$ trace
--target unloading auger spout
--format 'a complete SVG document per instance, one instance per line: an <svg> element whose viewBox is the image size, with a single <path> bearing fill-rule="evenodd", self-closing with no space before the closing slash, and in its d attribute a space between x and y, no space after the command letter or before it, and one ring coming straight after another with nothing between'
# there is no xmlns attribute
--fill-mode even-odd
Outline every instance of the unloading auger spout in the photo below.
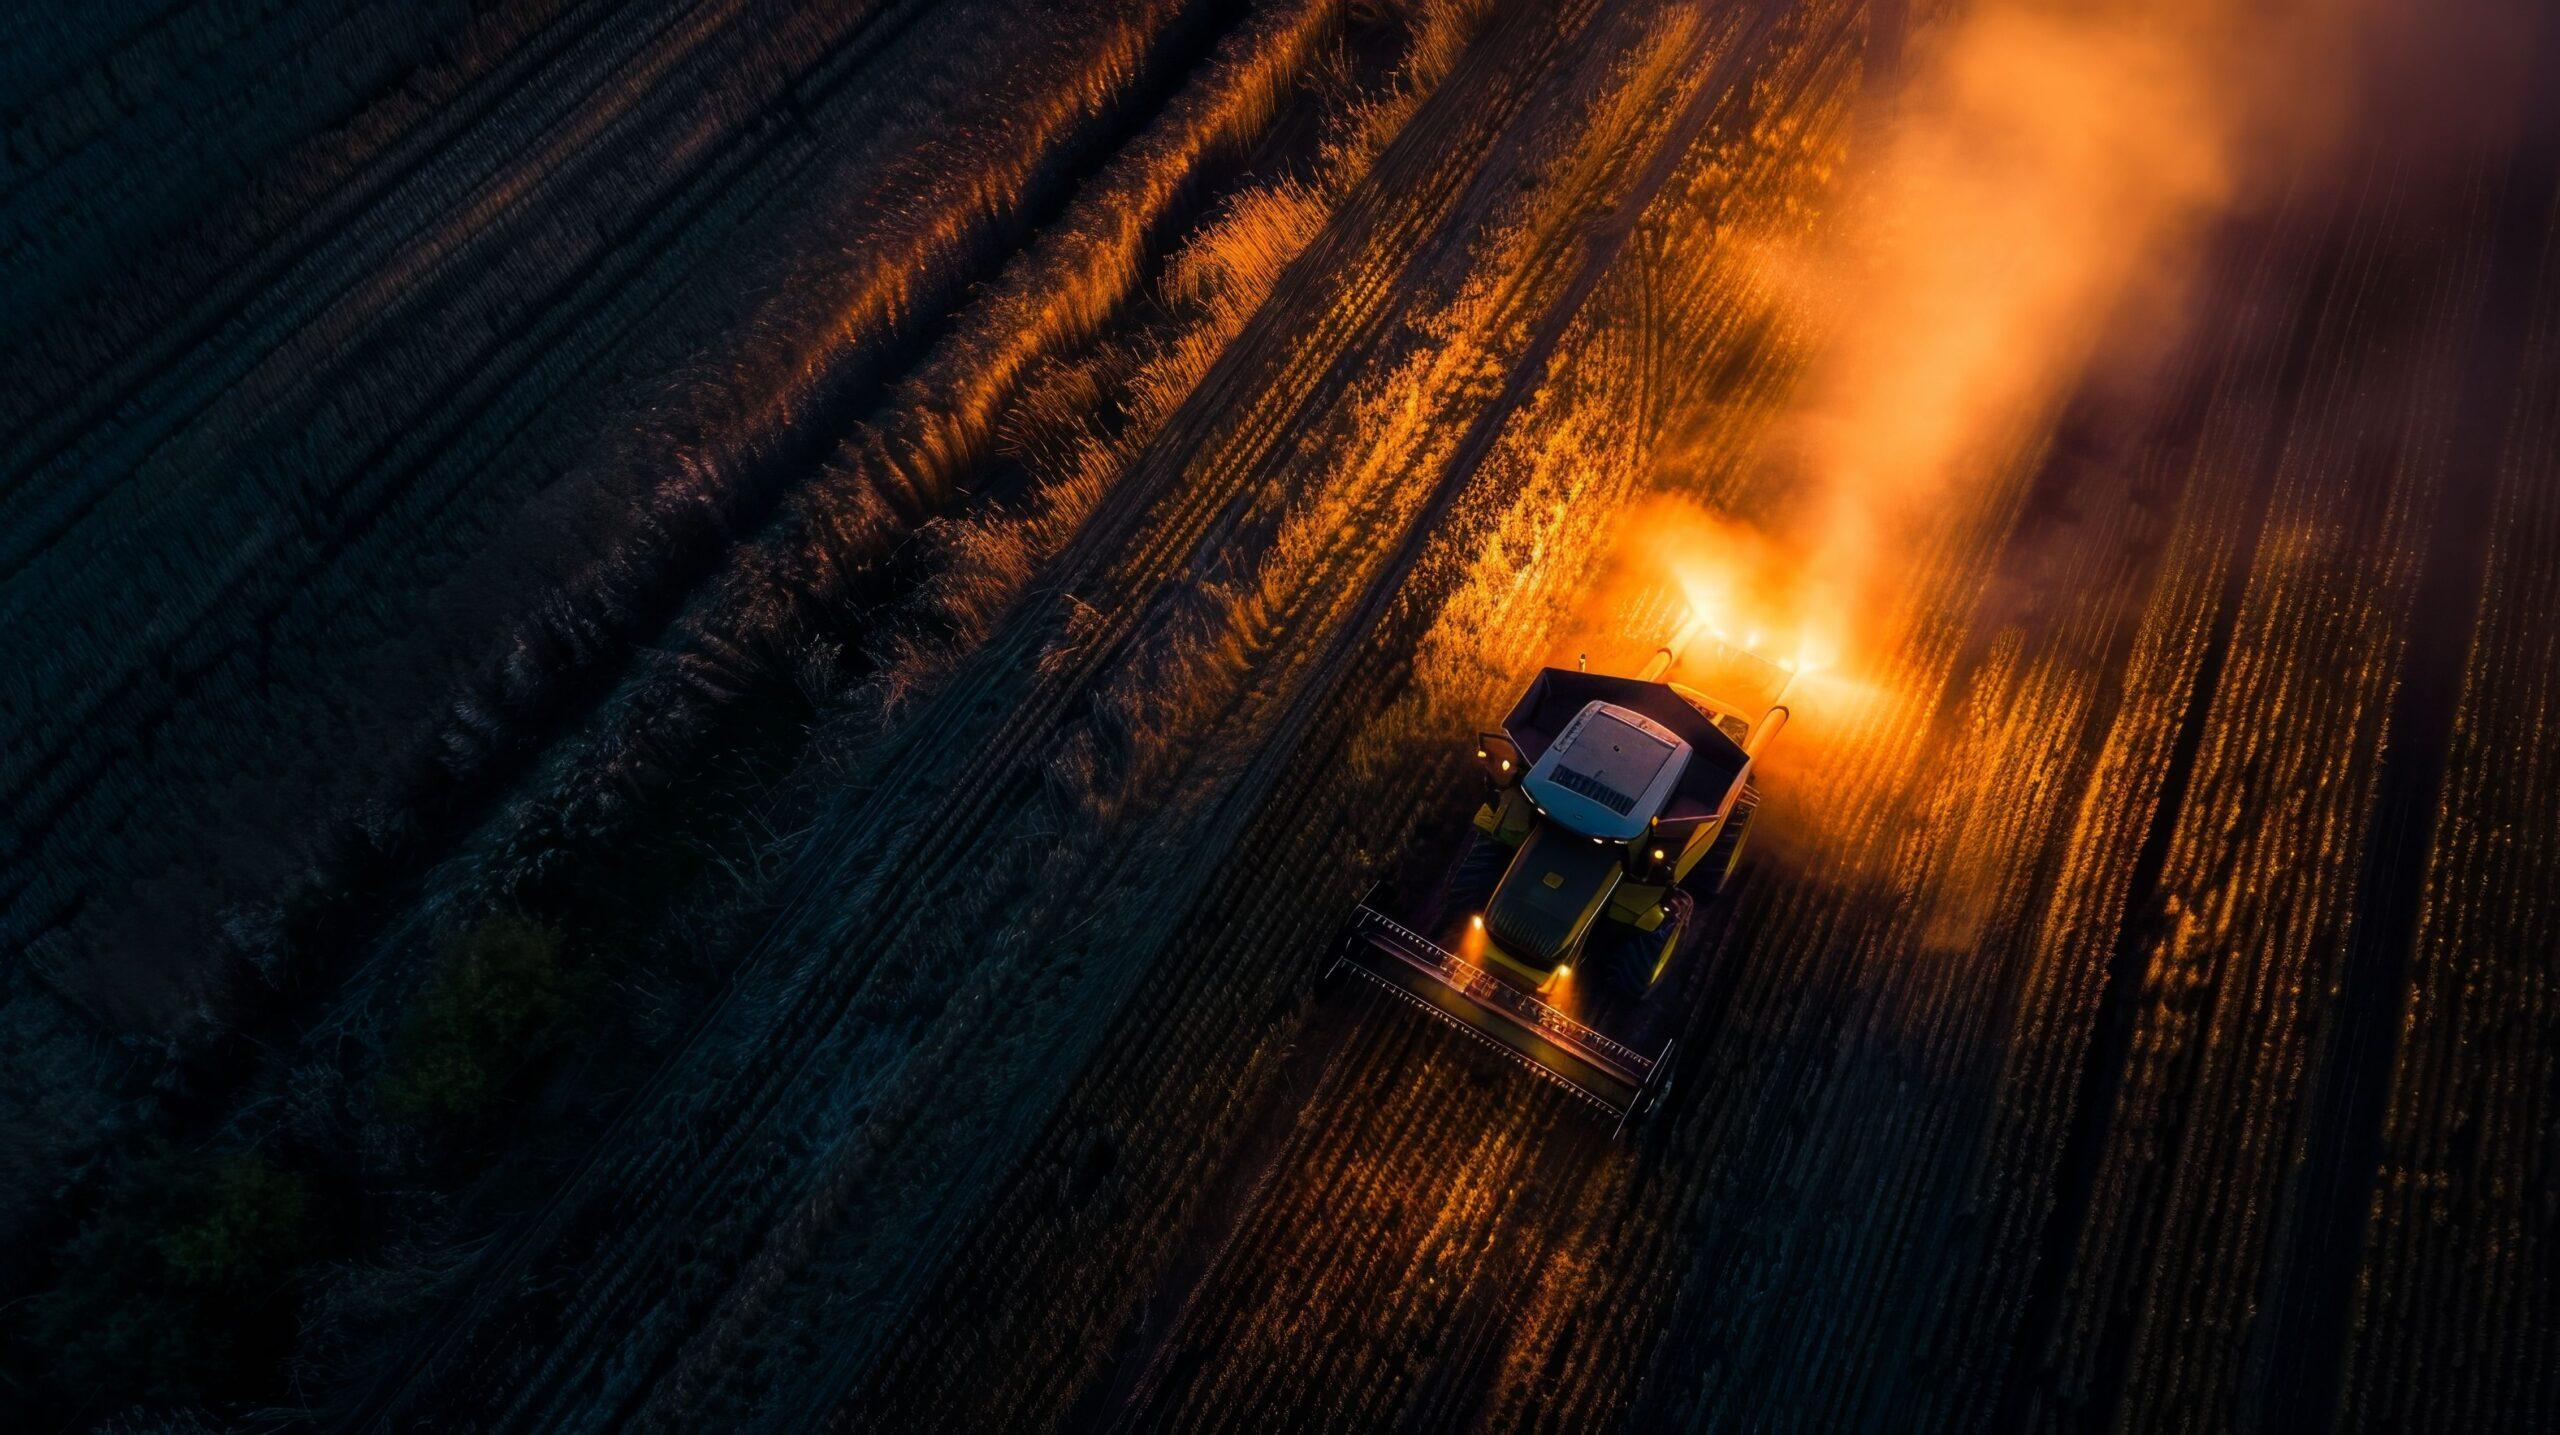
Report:
<svg viewBox="0 0 2560 1435"><path fill-rule="evenodd" d="M1661 645L1638 673L1637 680L1648 683L1658 682L1685 650L1689 642L1704 625L1704 617L1693 613L1670 638Z"/></svg>

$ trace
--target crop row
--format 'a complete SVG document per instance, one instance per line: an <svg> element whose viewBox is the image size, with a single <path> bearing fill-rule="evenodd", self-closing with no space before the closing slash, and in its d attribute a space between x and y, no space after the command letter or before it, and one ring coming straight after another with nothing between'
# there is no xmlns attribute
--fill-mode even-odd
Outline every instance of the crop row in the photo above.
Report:
<svg viewBox="0 0 2560 1435"><path fill-rule="evenodd" d="M2214 681L2204 689L2159 872L2125 940L2141 975L2137 1012L2077 1244L2058 1342L2085 1379L2065 1389L2160 1421L2222 1423L2246 1407L2242 1370L2295 1145L2310 1120L2307 1043L2317 1035L2351 924L2381 742L2379 722L2408 626L2424 503L2442 477L2422 436L2446 424L2483 265L2477 245L2454 245L2429 285L2408 286L2383 235L2401 219L2389 203L2331 218L2341 253L2324 301L2307 312L2256 454L2268 487L2260 536L2236 592L2225 586ZM2369 334L2385 323L2404 327L2406 358L2375 360ZM2351 456L2406 446L2411 458L2377 471ZM2370 395L2386 381L2396 401L2377 405Z"/></svg>
<svg viewBox="0 0 2560 1435"><path fill-rule="evenodd" d="M469 7L339 0L269 3L210 0L139 15L140 6L23 7L1 23L0 202L0 344L12 341L71 296L103 287L135 262L143 248L291 146L367 107L375 94L468 28ZM279 73L292 73L292 84L268 82Z"/></svg>
<svg viewBox="0 0 2560 1435"><path fill-rule="evenodd" d="M2548 732L2560 657L2549 615L2560 600L2560 496L2547 465L2560 422L2560 370L2554 350L2560 303L2550 248L2559 229L2538 235L2535 284L2522 366L2496 469L2478 626L2457 691L2437 695L2457 708L2387 1108L2368 1233L2353 1284L2352 1343L2344 1369L2343 1428L2543 1428L2560 1418L2548 1374L2560 1359L2560 1307L2555 1307L2548 1253L2559 1236L2548 1197L2554 1158L2554 953L2560 950L2553 792L2560 789Z"/></svg>
<svg viewBox="0 0 2560 1435"><path fill-rule="evenodd" d="M1600 325L1572 373L1610 375L1611 381L1577 395L1568 415L1587 405L1584 420L1613 412L1662 420L1661 393L1627 391L1677 372L1684 389L1724 367L1717 360L1756 346L1757 315L1728 288L1733 266L1699 265L1682 273L1672 262L1681 250L1713 246L1716 231L1693 221L1700 209L1715 210L1802 181L1783 143L1739 146L1740 166L1723 167L1736 154L1729 139L1702 154L1694 186L1660 216L1665 243L1642 250L1643 258L1630 267L1652 294L1611 293L1596 310L1612 317L1674 315L1674 326L1693 315L1698 328L1687 333L1626 336L1613 325ZM1469 1312L1461 1331L1482 1320L1516 1348L1533 1348L1552 1337L1546 1329L1524 1325L1532 1292L1510 1293L1533 1283L1541 1262L1556 1259L1559 1241L1611 1229L1621 1221L1615 1190L1628 1174L1623 1162L1595 1158L1590 1146L1560 1141L1564 1170L1591 1164L1590 1178L1574 1198L1506 1236L1484 1259L1499 1275L1485 1297L1494 1313ZM1816 94L1827 91L1825 69L1839 62L1838 35L1815 29L1818 39L1807 45L1803 36L1763 73L1767 89L1754 98L1782 117L1805 95L1789 88L1813 80ZM1580 1358L1569 1370L1576 1396L1608 1407L1621 1401L1644 1352L1641 1340L1614 1345L1603 1339L1576 1350ZM1568 1261L1597 1308L1585 1314L1593 1325L1640 1306L1651 1292L1613 1290L1610 1275ZM1641 472L1658 437L1642 427L1578 461L1603 472ZM1492 1391L1517 1386L1500 1378L1498 1370L1471 1371L1461 1362L1434 1377L1459 1394L1433 1393L1433 1401L1456 1397L1494 1410ZM1589 537L1556 537L1556 546L1590 552L1608 547L1597 538L1630 509L1622 498L1613 503L1604 489L1586 496L1581 520L1592 525ZM1501 675L1435 726L1437 738L1499 707L1520 675ZM1479 1103L1538 1103L1548 1095L1506 1073L1478 1094ZM1658 343L1685 360L1658 366L1626 361ZM1395 1117L1411 1112L1405 1094L1391 1086L1378 1097ZM1523 427L1525 436L1575 427L1548 414ZM1575 1424L1568 1400L1540 1407L1561 1424ZM1747 385L1713 394L1720 401L1746 401ZM1490 632L1511 633L1520 626L1508 621L1487 626ZM1247 1269L1236 1281L1249 1290L1260 1274ZM1562 569L1560 597L1570 597L1573 582ZM1709 464L1708 473L1729 479L1731 467ZM1765 375L1746 365L1753 381L1766 383ZM1369 1354L1371 1359L1394 1359L1393 1351ZM1426 1402L1416 1413L1439 1408Z"/></svg>

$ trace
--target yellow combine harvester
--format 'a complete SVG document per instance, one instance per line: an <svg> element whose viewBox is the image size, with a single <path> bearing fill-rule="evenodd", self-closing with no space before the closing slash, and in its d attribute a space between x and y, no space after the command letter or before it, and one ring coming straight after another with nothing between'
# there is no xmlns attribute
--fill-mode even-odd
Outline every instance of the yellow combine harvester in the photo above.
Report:
<svg viewBox="0 0 2560 1435"><path fill-rule="evenodd" d="M1720 894L1739 862L1759 800L1753 762L1788 719L1783 700L1794 670L1717 639L1677 683L1664 678L1702 624L1693 618L1635 678L1553 668L1541 671L1497 731L1480 734L1476 752L1491 791L1475 816L1475 833L1427 917L1409 924L1387 914L1373 896L1358 908L1327 974L1351 969L1474 1033L1609 1112L1622 1128L1657 1107L1668 1090L1676 1003L1665 998L1697 896Z"/></svg>

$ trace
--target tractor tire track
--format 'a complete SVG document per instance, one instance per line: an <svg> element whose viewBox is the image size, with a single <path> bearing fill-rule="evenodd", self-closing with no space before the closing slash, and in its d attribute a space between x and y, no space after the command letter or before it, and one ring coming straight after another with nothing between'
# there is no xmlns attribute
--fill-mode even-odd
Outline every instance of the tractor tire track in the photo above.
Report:
<svg viewBox="0 0 2560 1435"><path fill-rule="evenodd" d="M523 128L542 136L585 111L609 81L635 79L625 67L656 46L696 0L659 0L646 18L619 14L636 0L586 0L563 11L415 127L393 138L303 215L246 257L188 294L185 310L134 336L94 367L69 366L27 375L0 459L0 503L52 468L112 415L130 410L153 414L158 433L191 418L304 325L384 269L398 246L417 243L416 233L383 222L380 211L408 208L439 216L465 207L470 196L514 189L504 170L530 168L535 155L518 152ZM45 544L32 540L44 531L19 522L0 568L10 575ZM28 346L52 353L68 347L57 340ZM631 84L630 99L650 98L650 90ZM536 143L546 158L565 151Z"/></svg>

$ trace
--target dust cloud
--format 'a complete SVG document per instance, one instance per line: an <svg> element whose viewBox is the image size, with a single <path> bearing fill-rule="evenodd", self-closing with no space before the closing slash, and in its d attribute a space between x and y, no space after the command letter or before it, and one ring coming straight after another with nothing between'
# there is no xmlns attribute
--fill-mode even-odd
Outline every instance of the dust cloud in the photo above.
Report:
<svg viewBox="0 0 2560 1435"><path fill-rule="evenodd" d="M1818 250L1770 253L1771 286L1809 314L1820 341L1771 446L1774 499L1762 535L1719 528L1695 551L1770 576L1753 594L1759 621L1822 662L1885 642L1873 618L1921 550L1973 504L2097 360L2130 367L2155 363L2188 329L2207 242L2219 223L2330 167L2359 111L2384 100L2454 130L2463 81L2494 60L2497 24L2452 26L2376 3L2251 4L2179 0L2077 4L1982 0L1914 38L1900 88L1860 130L1837 220Z"/></svg>

